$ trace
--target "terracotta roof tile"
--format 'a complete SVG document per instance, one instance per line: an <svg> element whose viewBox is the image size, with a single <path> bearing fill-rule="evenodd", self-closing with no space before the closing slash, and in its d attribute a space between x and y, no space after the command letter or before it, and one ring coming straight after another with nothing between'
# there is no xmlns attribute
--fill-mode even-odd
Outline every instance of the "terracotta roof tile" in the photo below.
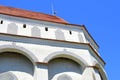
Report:
<svg viewBox="0 0 120 80"><path fill-rule="evenodd" d="M64 23L68 23L68 22L56 16L46 14L38 12L34 12L26 10L24 10L16 8L3 6L0 6L0 14L3 14L13 16L19 17L32 19L37 20L39 20L51 22Z"/></svg>

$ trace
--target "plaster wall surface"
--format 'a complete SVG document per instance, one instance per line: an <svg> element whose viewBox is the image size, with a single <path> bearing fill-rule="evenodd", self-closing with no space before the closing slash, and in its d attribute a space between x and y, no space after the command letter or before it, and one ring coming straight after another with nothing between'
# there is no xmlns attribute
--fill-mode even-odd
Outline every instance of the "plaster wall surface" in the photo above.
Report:
<svg viewBox="0 0 120 80"><path fill-rule="evenodd" d="M85 70L82 75L83 76L85 76L89 74L89 73L91 74L90 77L91 77L93 71L94 73L94 69L90 70L84 67L87 66L94 66L94 62L96 61L97 63L101 64L99 60L100 59L94 58L95 57L91 55L94 54L89 50L88 46L76 44L72 44L61 42L57 42L45 40L34 39L19 37L10 36L0 35L0 53L2 53L6 51L12 52L16 52L26 56L34 63L36 64L34 71L34 78L35 80L39 80L41 75L41 78L44 80L49 80L47 79L51 80L48 77L49 74L48 69L49 71L48 65L44 65L40 63L50 64L49 63L49 61L53 59L61 57L70 59L80 64L81 64L82 67L86 69ZM75 73L70 73L66 75L71 75L75 74L73 75L79 75ZM68 63L63 63L63 65L66 64ZM17 58L16 56L15 60ZM70 64L69 64L67 65L72 65ZM58 70L63 70L61 69L60 69ZM37 65L36 63L37 61ZM22 66L24 66L23 64ZM25 70L27 70L26 68ZM56 76L55 78L57 78ZM63 68L64 70L64 67Z"/></svg>
<svg viewBox="0 0 120 80"><path fill-rule="evenodd" d="M54 23L47 22L43 21L32 20L28 19L13 17L12 16L0 15L0 20L3 20L3 22L0 26L0 56L1 54L0 61L0 69L0 78L4 80L5 77L1 77L4 73L5 71L5 76L8 75L9 80L13 79L18 80L28 80L26 79L33 80L61 80L65 79L70 80L93 80L98 79L96 80L101 80L101 77L99 73L99 72L104 74L103 75L104 80L107 80L106 75L103 68L104 64L104 62L98 57L97 53L98 47L92 39L91 39L86 30L79 26L73 26ZM2 54L5 53L8 52L6 57ZM97 72L94 68L100 68ZM14 56L12 53L18 53L19 53L19 55L15 54ZM93 46L91 46L86 43L89 43ZM14 68L10 66L15 66ZM22 57L18 56L22 55Z"/></svg>
<svg viewBox="0 0 120 80"><path fill-rule="evenodd" d="M87 65L92 65L91 59L91 55L90 55L89 51L86 46L77 45L62 43L54 43L52 42L39 40L39 42L35 44L33 43L38 41L34 40L33 41L28 39L27 41L26 39L24 43L24 41L22 42L18 42L14 41L16 42L10 41L0 41L1 45L0 43L0 46L7 46L8 44L8 48L9 50L9 46L13 46L13 48L18 47L23 48L27 50L33 54L37 59L38 61L36 62L42 62L46 63L49 61L50 55L52 59L52 54L54 58L55 56L53 55L57 55L57 56L59 55L60 57L68 55L72 55L68 57L71 57L77 55L78 57L84 59L82 60L86 61ZM26 43L28 42L30 41L30 43ZM20 40L19 38L16 39ZM32 55L29 53L28 53L28 54ZM21 40L23 40L22 38Z"/></svg>
<svg viewBox="0 0 120 80"><path fill-rule="evenodd" d="M88 35L85 34L85 30L83 30L79 25L79 27L61 24L46 22L42 21L32 20L23 18L11 17L13 16L0 15L0 20L4 21L3 22L3 24L0 24L0 32L2 33L6 33L10 34L19 35L28 36L41 38L56 39L58 37L60 37L59 39L61 38L61 40L69 41L74 42L89 43L91 43L97 51L98 48L96 44L91 40L93 39L89 39L88 41ZM64 37L63 40L60 36L56 35L57 34L56 31L59 30L63 33L60 34L63 34ZM35 37L34 33L38 34ZM46 28L48 28L47 32L46 30L45 27ZM25 28L24 26L25 24ZM37 29L34 29L35 28Z"/></svg>

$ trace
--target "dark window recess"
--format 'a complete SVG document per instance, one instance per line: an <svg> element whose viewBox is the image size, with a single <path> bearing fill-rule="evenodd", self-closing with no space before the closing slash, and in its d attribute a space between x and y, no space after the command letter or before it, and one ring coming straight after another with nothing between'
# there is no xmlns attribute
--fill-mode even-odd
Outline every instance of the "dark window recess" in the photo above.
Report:
<svg viewBox="0 0 120 80"><path fill-rule="evenodd" d="M69 31L70 35L72 35L72 31Z"/></svg>
<svg viewBox="0 0 120 80"><path fill-rule="evenodd" d="M26 24L23 24L23 28L26 28Z"/></svg>
<svg viewBox="0 0 120 80"><path fill-rule="evenodd" d="M0 24L3 24L3 20L2 21L1 19Z"/></svg>
<svg viewBox="0 0 120 80"><path fill-rule="evenodd" d="M49 28L45 27L45 31L48 31L48 29Z"/></svg>

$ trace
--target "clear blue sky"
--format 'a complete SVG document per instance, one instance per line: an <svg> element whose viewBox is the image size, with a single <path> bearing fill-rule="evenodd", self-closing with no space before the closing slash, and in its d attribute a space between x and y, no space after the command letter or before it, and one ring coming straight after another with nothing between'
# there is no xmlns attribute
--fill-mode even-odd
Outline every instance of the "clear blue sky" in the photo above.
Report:
<svg viewBox="0 0 120 80"><path fill-rule="evenodd" d="M110 80L115 80L119 79L119 77L120 69L119 71L120 65L120 27L120 0L0 0L0 4L2 5L25 9L33 11L41 12L51 14L51 2L55 3L54 4L54 8L57 12L57 16L58 16L65 19L66 20L71 23L78 24L85 24L87 29L99 45L100 47L99 53L100 51L101 56L106 62L107 63L105 67L105 69L108 75L109 79Z"/></svg>

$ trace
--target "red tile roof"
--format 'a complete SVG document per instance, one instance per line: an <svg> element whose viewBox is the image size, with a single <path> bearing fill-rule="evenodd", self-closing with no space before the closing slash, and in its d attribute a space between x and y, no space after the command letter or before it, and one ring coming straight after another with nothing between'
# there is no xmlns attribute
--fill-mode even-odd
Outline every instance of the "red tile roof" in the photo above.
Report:
<svg viewBox="0 0 120 80"><path fill-rule="evenodd" d="M65 23L69 23L68 22L56 16L46 14L38 12L34 12L26 10L24 10L16 8L3 6L0 6L0 14L3 14L12 16L25 18L37 20L39 20L51 22L63 23L67 24Z"/></svg>

